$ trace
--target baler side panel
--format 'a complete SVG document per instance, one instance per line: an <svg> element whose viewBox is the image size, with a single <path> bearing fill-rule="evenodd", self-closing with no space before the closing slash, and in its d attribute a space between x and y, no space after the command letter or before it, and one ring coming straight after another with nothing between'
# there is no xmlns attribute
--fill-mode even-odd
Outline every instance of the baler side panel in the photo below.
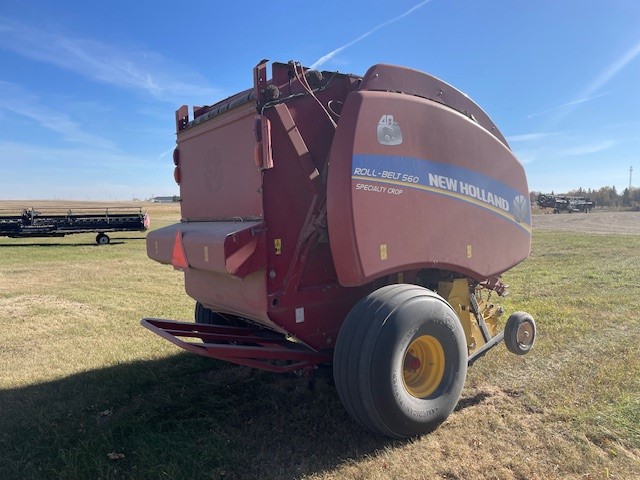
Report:
<svg viewBox="0 0 640 480"><path fill-rule="evenodd" d="M361 285L385 274L418 268L435 268L456 271L479 281L500 274L526 258L530 250L530 211L527 185L523 168L507 147L485 129L465 116L439 103L401 93L360 91L352 93L347 100L331 153L328 192L328 220L332 251L341 285Z"/></svg>
<svg viewBox="0 0 640 480"><path fill-rule="evenodd" d="M351 307L365 292L360 289L347 289L339 285L323 223L326 187L323 175L335 130L324 112L313 98L306 95L265 110L264 114L271 121L271 138L274 167L263 171L265 222L267 226L266 238L268 265L267 269L268 311L269 318L288 332L316 349L332 348L342 321ZM333 79L329 87L315 93L325 106L329 101L343 102L351 88L352 78L338 77Z"/></svg>
<svg viewBox="0 0 640 480"><path fill-rule="evenodd" d="M380 91L394 91L429 99L445 105L473 119L507 147L507 141L489 116L472 100L465 94L443 81L431 75L409 68L384 64L379 64L371 67L364 76L361 86L361 90Z"/></svg>

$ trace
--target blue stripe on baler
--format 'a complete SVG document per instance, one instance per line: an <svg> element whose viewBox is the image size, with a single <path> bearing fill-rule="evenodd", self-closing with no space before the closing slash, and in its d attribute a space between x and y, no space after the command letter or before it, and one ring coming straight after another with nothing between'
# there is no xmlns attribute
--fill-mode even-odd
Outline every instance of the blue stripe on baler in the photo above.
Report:
<svg viewBox="0 0 640 480"><path fill-rule="evenodd" d="M489 176L458 166L424 159L400 156L354 154L352 161L352 179L354 180L396 185L446 196L472 204L490 211L514 223L530 232L531 228L531 215L528 194L520 192Z"/></svg>

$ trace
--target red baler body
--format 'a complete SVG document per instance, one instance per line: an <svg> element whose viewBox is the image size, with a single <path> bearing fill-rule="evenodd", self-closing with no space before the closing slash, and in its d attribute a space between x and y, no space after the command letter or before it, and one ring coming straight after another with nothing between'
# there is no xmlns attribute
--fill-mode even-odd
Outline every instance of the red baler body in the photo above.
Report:
<svg viewBox="0 0 640 480"><path fill-rule="evenodd" d="M475 103L446 83L418 71L386 65L373 66L364 77L323 72L323 78L310 86L302 78L302 68L291 64L273 64L272 78L267 80L264 62L254 69L254 88L213 105L194 109L194 118L189 120L186 106L177 111L176 178L180 179L181 223L148 233L147 254L154 260L183 269L187 293L210 310L238 316L254 326L277 332L314 352L331 351L348 310L362 297L387 283L409 283L424 271L448 271L480 282L492 280L529 256L531 223L528 190L524 171L495 125ZM199 353L244 363L206 342L222 332L218 327L202 327L188 335L206 340ZM261 347L287 350L287 346L264 341ZM154 326L166 333L169 326ZM259 358L254 351L245 358ZM328 360L325 354L314 363Z"/></svg>

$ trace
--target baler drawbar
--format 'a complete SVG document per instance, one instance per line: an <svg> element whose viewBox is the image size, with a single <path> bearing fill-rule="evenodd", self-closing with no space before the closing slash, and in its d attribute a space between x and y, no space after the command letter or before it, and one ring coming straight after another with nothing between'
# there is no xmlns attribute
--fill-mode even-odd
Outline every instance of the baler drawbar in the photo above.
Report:
<svg viewBox="0 0 640 480"><path fill-rule="evenodd" d="M435 77L403 67L376 64L363 76L309 70L294 62L273 64L269 80L265 60L253 68L254 87L210 106L194 107L191 118L185 105L176 112L177 145L173 155L175 180L180 186L181 222L147 234L148 257L184 272L186 293L195 300L195 323L147 318L141 324L174 344L197 354L276 372L311 372L319 366L332 365L337 391L346 409L365 428L395 438L407 438L433 430L454 410L465 382L467 367L503 340L509 350L521 356L531 349L537 332L532 316L518 311L502 321L503 308L495 302L506 292L499 276L528 257L531 243L531 213L525 172L491 118L467 96Z"/></svg>

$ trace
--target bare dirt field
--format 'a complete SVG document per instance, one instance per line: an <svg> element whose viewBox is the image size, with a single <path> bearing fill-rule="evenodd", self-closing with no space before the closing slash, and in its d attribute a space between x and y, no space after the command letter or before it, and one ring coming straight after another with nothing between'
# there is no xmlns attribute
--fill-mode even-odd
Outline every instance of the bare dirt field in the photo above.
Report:
<svg viewBox="0 0 640 480"><path fill-rule="evenodd" d="M545 214L533 215L533 231L540 230L567 231L572 232L587 233L640 235L640 212L592 212L587 214L580 213L564 214Z"/></svg>

